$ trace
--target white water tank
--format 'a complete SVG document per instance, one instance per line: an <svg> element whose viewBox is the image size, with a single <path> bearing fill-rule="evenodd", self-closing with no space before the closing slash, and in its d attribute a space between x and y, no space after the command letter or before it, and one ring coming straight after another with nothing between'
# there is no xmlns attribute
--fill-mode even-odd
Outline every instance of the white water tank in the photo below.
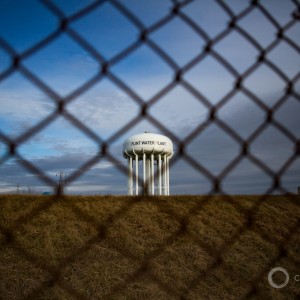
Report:
<svg viewBox="0 0 300 300"><path fill-rule="evenodd" d="M142 159L145 152L147 156L148 155L153 153L156 157L159 154L163 155L165 154L171 157L173 153L173 144L171 140L167 137L163 135L154 133L145 132L145 133L134 135L129 138L124 142L123 147L123 154L126 159L129 154L138 154L139 158Z"/></svg>
<svg viewBox="0 0 300 300"><path fill-rule="evenodd" d="M173 154L173 142L166 136L154 133L145 132L145 133L134 135L128 138L123 145L123 155L128 161L128 195L139 194L139 188L142 187L143 194L152 195L169 195L170 191L169 178L170 180L169 169L169 161ZM140 165L142 165L142 176L139 177L139 173ZM138 163L142 160L141 164ZM135 182L135 189L134 186L134 180Z"/></svg>

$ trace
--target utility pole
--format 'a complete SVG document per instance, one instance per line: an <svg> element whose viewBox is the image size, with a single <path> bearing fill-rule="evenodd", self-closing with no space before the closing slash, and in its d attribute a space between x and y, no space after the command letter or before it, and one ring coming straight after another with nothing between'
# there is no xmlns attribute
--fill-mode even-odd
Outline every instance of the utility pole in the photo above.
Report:
<svg viewBox="0 0 300 300"><path fill-rule="evenodd" d="M61 170L56 174L56 177L58 177L58 183L57 188L58 194L63 195L66 189L66 177L65 173Z"/></svg>
<svg viewBox="0 0 300 300"><path fill-rule="evenodd" d="M17 183L17 194L21 193L20 192L20 185L21 184Z"/></svg>

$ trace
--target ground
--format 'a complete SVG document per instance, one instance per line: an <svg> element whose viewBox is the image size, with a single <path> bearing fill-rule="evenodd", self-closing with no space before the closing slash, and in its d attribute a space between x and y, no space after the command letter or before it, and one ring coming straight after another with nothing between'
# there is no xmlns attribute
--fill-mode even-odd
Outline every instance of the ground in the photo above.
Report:
<svg viewBox="0 0 300 300"><path fill-rule="evenodd" d="M295 276L300 275L300 223L300 212L299 197L290 195L284 196L150 196L146 197L112 196L66 196L62 198L46 195L1 195L0 203L0 299L180 299L241 299L249 297L255 299L296 299L300 294L300 283ZM271 287L268 281L268 274L271 269L278 266L286 269L290 276L288 284L282 290ZM286 279L282 272L276 272L272 278L277 285L283 283Z"/></svg>

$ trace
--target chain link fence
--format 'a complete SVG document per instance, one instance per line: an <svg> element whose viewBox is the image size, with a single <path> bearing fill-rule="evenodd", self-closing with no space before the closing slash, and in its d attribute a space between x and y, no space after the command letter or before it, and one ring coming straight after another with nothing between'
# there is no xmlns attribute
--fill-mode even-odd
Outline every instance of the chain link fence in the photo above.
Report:
<svg viewBox="0 0 300 300"><path fill-rule="evenodd" d="M290 38L286 33L289 29L299 25L300 15L300 5L298 1L288 1L294 8L288 21L284 24L278 21L266 7L263 1L250 1L237 14L232 10L228 1L217 0L213 2L230 18L228 23L213 39L208 33L208 28L202 27L185 12L184 8L196 1L191 0L181 1L173 0L171 10L148 28L138 16L127 7L123 1L112 0L108 1L94 1L69 17L54 2L43 0L39 2L56 17L59 24L56 29L40 41L20 54L4 39L0 37L0 47L11 59L11 64L0 73L0 84L17 71L34 85L36 89L50 98L56 107L55 111L15 139L0 130L0 140L8 149L0 160L0 164L4 165L12 157L17 159L18 163L48 185L52 186L58 200L62 191L61 186L48 174L38 167L27 158L19 153L18 149L36 135L44 130L59 117L64 118L87 137L97 144L99 152L68 176L68 186L104 158L111 162L121 172L127 175L127 169L111 152L111 145L142 120L146 120L161 132L170 137L176 146L176 151L171 162L171 168L178 160L183 160L192 168L210 181L212 188L206 197L198 203L183 217L167 208L164 203L154 202L158 210L172 215L179 220L180 228L166 239L165 242L139 263L139 267L120 284L116 284L111 291L107 291L104 298L113 298L114 293L122 290L140 276L147 273L151 278L168 296L183 299L188 298L188 292L209 274L223 264L222 253L231 248L251 226L255 215L268 196L277 191L289 193L282 183L282 178L288 168L300 157L300 142L298 136L275 118L274 114L282 107L290 96L300 101L299 89L300 71L290 77L268 56L282 41L298 55L295 64L299 65L300 51L299 42ZM149 262L160 255L177 238L186 234L189 221L209 203L212 194L227 194L222 188L222 183L229 173L237 167L245 157L254 165L270 177L273 182L251 209L247 210L247 222L219 249L204 249L214 257L214 261L208 268L203 270L179 293L149 271ZM58 38L62 33L66 35L98 63L99 72L65 97L60 95L44 81L33 73L23 62L27 58L34 57L36 53ZM109 81L134 101L139 108L139 114L106 140L68 111L68 106L98 83L104 79ZM128 213L141 198L136 198L124 202L122 209L110 216L105 224L100 225L86 212L70 202L68 204L74 213L97 229L98 233L96 237L88 241L68 256L58 268L54 268L37 258L14 240L14 231L23 224L32 221L43 211L50 208L56 201L51 199L29 212L10 228L0 227L6 244L13 245L23 257L51 274L51 280L38 287L27 297L33 299L45 286L57 284L75 298L84 299L83 295L71 286L61 282L61 270L73 262L78 256L87 252L96 242L105 240L109 227ZM138 33L137 38L124 49L108 59L70 25L88 15L94 10L101 8L107 2L133 25ZM125 82L113 68L128 57L144 44L172 69L173 80L162 88L147 101ZM177 135L148 111L178 85L187 91L209 111L207 119L197 125L195 129L183 139L179 139ZM218 176L188 153L187 148L212 123L240 145L238 154L223 170ZM195 33L204 44L203 49L191 60L182 66L150 36L175 19L179 19ZM234 79L235 85L215 104L192 84L185 76L193 67L202 63L208 57L222 65ZM243 138L238 128L234 129L219 117L218 113L221 108L232 100L238 92L248 97L260 109L264 116L264 120L248 138ZM249 151L252 144L263 132L271 124L294 145L294 152L284 163L277 173L266 163ZM245 80L251 76L262 65L266 66L281 79L285 86L285 91L271 107L252 90L244 85ZM217 45L228 38L232 32L237 33L259 53L255 61L241 72L217 50ZM253 12L259 12L277 33L269 44L265 47L240 25L241 21ZM278 247L278 253L268 265L267 269L286 256L285 245L293 238L299 229L299 217ZM266 269L256 274L244 297L248 298L255 297L259 283ZM246 210L229 196L224 196L237 211ZM116 249L129 259L132 259L130 252L114 244ZM295 206L300 207L297 198L290 196Z"/></svg>

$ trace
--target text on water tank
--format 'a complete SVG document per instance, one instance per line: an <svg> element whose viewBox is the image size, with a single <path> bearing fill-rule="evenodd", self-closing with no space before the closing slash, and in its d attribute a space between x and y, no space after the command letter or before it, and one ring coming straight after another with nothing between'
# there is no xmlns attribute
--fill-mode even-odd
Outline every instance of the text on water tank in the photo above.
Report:
<svg viewBox="0 0 300 300"><path fill-rule="evenodd" d="M138 145L164 145L165 147L166 143L167 142L153 141L134 141L136 142L131 142L131 146Z"/></svg>

